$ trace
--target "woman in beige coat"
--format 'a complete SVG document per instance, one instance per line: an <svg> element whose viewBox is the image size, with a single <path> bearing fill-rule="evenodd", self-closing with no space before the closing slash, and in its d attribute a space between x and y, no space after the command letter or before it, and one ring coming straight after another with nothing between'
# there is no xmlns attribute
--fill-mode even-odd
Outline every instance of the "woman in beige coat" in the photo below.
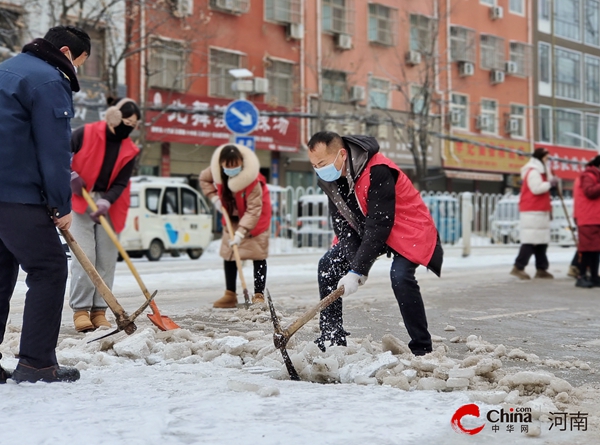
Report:
<svg viewBox="0 0 600 445"><path fill-rule="evenodd" d="M263 303L266 280L268 248L271 217L271 204L265 178L259 171L260 164L256 154L247 147L236 144L228 144L218 147L212 157L210 166L200 173L200 187L205 196L211 200L216 209L220 211L224 208L229 214L235 233L234 238L230 239L227 229L223 231L220 255L224 260L226 288L225 295L212 305L216 308L233 308L237 306L236 284L237 268L232 246L237 245L242 260L252 260L254 268L254 295L251 303ZM224 228L227 223L223 220Z"/></svg>

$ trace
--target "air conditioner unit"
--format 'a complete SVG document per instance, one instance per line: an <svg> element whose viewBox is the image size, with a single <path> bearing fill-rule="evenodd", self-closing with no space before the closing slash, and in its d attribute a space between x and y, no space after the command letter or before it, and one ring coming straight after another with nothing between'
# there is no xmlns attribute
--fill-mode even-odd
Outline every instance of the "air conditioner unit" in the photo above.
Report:
<svg viewBox="0 0 600 445"><path fill-rule="evenodd" d="M336 37L336 45L339 49L348 50L352 48L352 36L347 34L337 34Z"/></svg>
<svg viewBox="0 0 600 445"><path fill-rule="evenodd" d="M253 89L255 94L267 94L269 91L269 80L265 78L257 77L253 79L254 83L254 89Z"/></svg>
<svg viewBox="0 0 600 445"><path fill-rule="evenodd" d="M492 84L496 84L503 83L505 79L505 75L504 71L496 70L492 70L490 73L491 82Z"/></svg>
<svg viewBox="0 0 600 445"><path fill-rule="evenodd" d="M237 14L247 13L249 10L249 0L214 0L214 6L222 10Z"/></svg>
<svg viewBox="0 0 600 445"><path fill-rule="evenodd" d="M460 110L456 109L452 109L450 113L450 120L452 125L459 125L461 122L462 113Z"/></svg>
<svg viewBox="0 0 600 445"><path fill-rule="evenodd" d="M252 93L254 90L254 83L252 79L239 79L231 83L232 92L233 91L237 92L241 92Z"/></svg>
<svg viewBox="0 0 600 445"><path fill-rule="evenodd" d="M494 6L490 8L490 18L493 20L502 19L503 17L503 8L499 6Z"/></svg>
<svg viewBox="0 0 600 445"><path fill-rule="evenodd" d="M351 87L350 92L350 101L354 102L358 102L364 100L365 98L365 88L362 86L355 85Z"/></svg>
<svg viewBox="0 0 600 445"><path fill-rule="evenodd" d="M477 118L476 125L477 129L482 130L482 129L486 129L489 125L490 123L490 119L488 115L479 115Z"/></svg>
<svg viewBox="0 0 600 445"><path fill-rule="evenodd" d="M292 23L288 24L286 29L287 33L287 37L291 39L299 40L303 39L304 35L304 29L303 24L299 23Z"/></svg>
<svg viewBox="0 0 600 445"><path fill-rule="evenodd" d="M505 70L507 74L516 74L518 70L518 66L516 62L512 61L507 61L505 64Z"/></svg>
<svg viewBox="0 0 600 445"><path fill-rule="evenodd" d="M421 54L420 52L416 51L408 51L406 54L406 62L407 64L415 66L420 64L422 59Z"/></svg>
<svg viewBox="0 0 600 445"><path fill-rule="evenodd" d="M513 118L509 118L506 122L506 132L510 134L518 133L519 131L519 122L517 119Z"/></svg>
<svg viewBox="0 0 600 445"><path fill-rule="evenodd" d="M460 76L470 76L474 75L475 71L475 67L473 63L469 62L461 62L459 65L459 70Z"/></svg>
<svg viewBox="0 0 600 445"><path fill-rule="evenodd" d="M172 2L172 14L176 17L180 18L192 15L193 9L193 0L176 0Z"/></svg>

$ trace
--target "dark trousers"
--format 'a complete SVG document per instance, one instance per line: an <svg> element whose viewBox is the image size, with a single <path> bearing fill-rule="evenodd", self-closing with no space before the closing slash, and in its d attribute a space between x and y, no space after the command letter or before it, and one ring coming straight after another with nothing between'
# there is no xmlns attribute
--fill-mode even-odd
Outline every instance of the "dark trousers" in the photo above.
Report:
<svg viewBox="0 0 600 445"><path fill-rule="evenodd" d="M547 270L549 266L548 258L546 253L548 245L546 244L539 244L535 245L531 244L522 244L518 255L515 261L515 265L517 269L522 270L527 266L532 255L535 255L535 261L536 269L543 270Z"/></svg>
<svg viewBox="0 0 600 445"><path fill-rule="evenodd" d="M403 320L410 337L409 347L414 354L421 354L432 351L431 337L428 328L424 306L419 286L415 277L415 271L418 265L399 255L394 255L390 276L392 288L400 309ZM350 269L350 265L342 253L340 248L337 244L325 254L319 262L318 271L318 279L320 298L323 299L336 289L339 281ZM336 333L343 331L342 299L338 299L320 313L320 325L322 337L326 339L336 338Z"/></svg>
<svg viewBox="0 0 600 445"><path fill-rule="evenodd" d="M580 275L582 277L586 277L587 270L589 269L590 273L590 279L595 283L600 282L599 274L600 262L600 252L580 252L581 258L579 265Z"/></svg>
<svg viewBox="0 0 600 445"><path fill-rule="evenodd" d="M266 260L253 260L254 284L254 293L263 293L266 285L267 268L267 264ZM224 266L226 285L226 289L233 292L236 292L236 284L238 269L235 261L228 261L224 260Z"/></svg>
<svg viewBox="0 0 600 445"><path fill-rule="evenodd" d="M55 227L44 206L18 204L0 202L0 342L3 341L9 312L11 298L16 284L19 266L27 273L26 283L28 288L25 301L19 357L27 360L32 366L39 368L51 366L57 364L55 352L59 333L68 269L66 256Z"/></svg>

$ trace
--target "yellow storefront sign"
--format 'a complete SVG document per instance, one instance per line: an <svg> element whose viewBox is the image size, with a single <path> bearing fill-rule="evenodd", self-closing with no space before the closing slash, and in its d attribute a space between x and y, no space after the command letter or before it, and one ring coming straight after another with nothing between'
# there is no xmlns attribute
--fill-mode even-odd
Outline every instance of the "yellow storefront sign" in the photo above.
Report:
<svg viewBox="0 0 600 445"><path fill-rule="evenodd" d="M468 137L470 142L462 142L446 141L444 145L443 154L443 164L445 168L483 171L501 173L519 173L520 169L527 161L527 157L504 151L490 148L484 146L481 144L487 144L509 149L518 150L528 153L531 153L531 144L527 141L510 140L486 137Z"/></svg>

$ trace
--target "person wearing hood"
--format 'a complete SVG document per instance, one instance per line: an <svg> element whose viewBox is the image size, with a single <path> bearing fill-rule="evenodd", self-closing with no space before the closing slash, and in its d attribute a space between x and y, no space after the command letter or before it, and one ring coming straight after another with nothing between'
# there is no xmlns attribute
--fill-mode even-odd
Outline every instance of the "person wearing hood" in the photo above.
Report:
<svg viewBox="0 0 600 445"><path fill-rule="evenodd" d="M576 179L574 186L574 203L578 236L578 252L580 256L578 277L575 286L583 288L600 287L599 269L600 257L600 154L589 162L580 177ZM589 280L586 274L589 268L590 274Z"/></svg>
<svg viewBox="0 0 600 445"><path fill-rule="evenodd" d="M252 260L254 272L254 293L251 299L253 304L265 303L264 292L266 284L267 262L272 211L270 197L265 178L260 172L260 164L257 156L251 149L239 144L226 144L217 148L213 154L209 167L202 171L199 178L202 192L213 204L216 210L220 211L224 208L230 217L234 233L234 239L230 238L228 230L223 230L220 255L224 260L224 267L226 287L224 296L213 303L214 308L237 308L236 280L238 271L232 246L237 245L241 260ZM223 228L227 224L222 218Z"/></svg>
<svg viewBox="0 0 600 445"><path fill-rule="evenodd" d="M0 194L0 344L3 340L8 319L10 301L15 287L20 266L27 274L27 290L19 350L19 362L12 376L12 380L34 382L73 381L79 379L79 371L74 368L59 367L55 351L60 328L64 296L68 272L67 258L56 229L69 229L71 224L71 191L69 187L70 139L71 135L70 120L74 115L72 93L80 90L76 74L77 68L82 65L90 54L90 36L81 29L70 26L58 26L50 29L43 38L37 38L23 47L22 52L0 64ZM0 383L4 383L11 374L0 367Z"/></svg>
<svg viewBox="0 0 600 445"><path fill-rule="evenodd" d="M323 131L314 134L308 143L308 157L319 179L318 184L329 198L329 206L335 237L333 245L318 262L318 278L320 298L324 298L339 287L344 286L344 295L322 311L320 315L320 335L315 342L324 352L328 341L330 346L346 346L349 333L343 328L342 299L356 292L366 281L370 270L376 259L384 253L393 258L390 274L391 284L406 328L411 339L408 346L415 355L423 355L433 350L422 297L414 271L421 264L440 276L443 259L443 252L434 222L426 205L408 177L394 163L379 152L379 146L375 138L361 135L343 137L333 132Z"/></svg>
<svg viewBox="0 0 600 445"><path fill-rule="evenodd" d="M530 275L524 271L532 255L535 255L536 271L535 278L550 279L555 278L548 272L549 264L546 252L550 239L551 202L550 189L557 186L559 180L553 176L547 164L549 153L546 148L537 148L530 159L521 169L522 184L519 204L520 218L520 250L510 274L524 280L531 279Z"/></svg>
<svg viewBox="0 0 600 445"><path fill-rule="evenodd" d="M71 149L74 154L71 167L71 188L73 195L73 221L72 234L109 288L112 288L118 253L117 248L100 223L99 216L104 216L117 234L123 231L130 203L130 181L139 149L129 137L130 133L137 127L141 114L137 104L130 98L107 98L108 107L105 116L105 120L87 124L75 130L71 140ZM72 262L70 294L69 303L74 313L73 317L75 329L79 332L91 331L101 326L110 327L110 323L105 316L107 304L95 287L78 260L74 258ZM81 193L84 186L89 191L98 209L92 213Z"/></svg>

